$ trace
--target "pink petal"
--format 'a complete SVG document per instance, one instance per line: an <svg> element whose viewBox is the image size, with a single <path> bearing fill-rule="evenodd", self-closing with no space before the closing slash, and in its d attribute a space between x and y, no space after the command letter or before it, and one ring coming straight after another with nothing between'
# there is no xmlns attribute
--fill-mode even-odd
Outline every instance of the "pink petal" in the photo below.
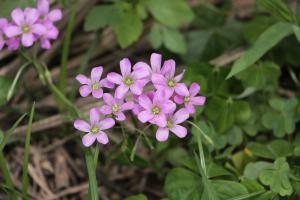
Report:
<svg viewBox="0 0 300 200"><path fill-rule="evenodd" d="M0 50L2 50L5 44L5 41L0 38Z"/></svg>
<svg viewBox="0 0 300 200"><path fill-rule="evenodd" d="M133 71L131 75L133 79L137 80L138 79L142 79L148 77L150 75L148 70L141 70L137 71Z"/></svg>
<svg viewBox="0 0 300 200"><path fill-rule="evenodd" d="M112 89L114 87L114 83L113 83L107 80L109 79L105 78L101 80L100 83L103 87Z"/></svg>
<svg viewBox="0 0 300 200"><path fill-rule="evenodd" d="M121 60L120 63L121 73L123 77L129 76L131 73L131 63L129 59L127 58L125 58Z"/></svg>
<svg viewBox="0 0 300 200"><path fill-rule="evenodd" d="M93 90L89 87L91 86L85 85L84 85L79 88L79 92L82 97L87 97L92 91Z"/></svg>
<svg viewBox="0 0 300 200"><path fill-rule="evenodd" d="M98 99L102 98L103 94L103 90L104 89L100 88L96 90L92 90L92 96Z"/></svg>
<svg viewBox="0 0 300 200"><path fill-rule="evenodd" d="M32 32L38 35L42 35L46 33L47 33L47 31L46 27L40 24L34 24L33 26L32 24L31 30Z"/></svg>
<svg viewBox="0 0 300 200"><path fill-rule="evenodd" d="M103 67L99 66L100 67L94 67L91 71L91 80L94 82L99 82L103 72Z"/></svg>
<svg viewBox="0 0 300 200"><path fill-rule="evenodd" d="M24 18L24 13L22 9L18 8L17 8L13 10L11 14L12 20L13 18L14 23L20 26L23 24L25 19Z"/></svg>
<svg viewBox="0 0 300 200"><path fill-rule="evenodd" d="M104 105L100 108L100 112L104 114L104 115L108 115L112 113L112 109L111 106L107 105Z"/></svg>
<svg viewBox="0 0 300 200"><path fill-rule="evenodd" d="M29 33L25 33L27 34L23 34L21 39L22 41L23 46L28 47L32 46L35 39L33 34Z"/></svg>
<svg viewBox="0 0 300 200"><path fill-rule="evenodd" d="M170 98L170 96L168 96L168 92L167 94L165 90L157 90L155 93L154 97L153 98L153 103L159 105L157 104L161 104L161 102L164 102Z"/></svg>
<svg viewBox="0 0 300 200"><path fill-rule="evenodd" d="M200 89L200 85L196 83L192 83L189 90L191 96L193 97L197 95L199 93Z"/></svg>
<svg viewBox="0 0 300 200"><path fill-rule="evenodd" d="M173 119L173 123L175 124L179 124L185 121L189 118L189 114L186 109L181 109L179 110L174 114Z"/></svg>
<svg viewBox="0 0 300 200"><path fill-rule="evenodd" d="M189 96L189 91L186 85L182 83L177 83L175 87L175 91L178 95L185 96Z"/></svg>
<svg viewBox="0 0 300 200"><path fill-rule="evenodd" d="M184 102L184 97L179 95L176 95L174 98L175 103L179 104L183 104Z"/></svg>
<svg viewBox="0 0 300 200"><path fill-rule="evenodd" d="M108 105L112 105L116 102L115 101L113 97L110 93L105 93L103 96L103 98L104 102Z"/></svg>
<svg viewBox="0 0 300 200"><path fill-rule="evenodd" d="M161 65L162 55L156 53L152 53L151 56L150 61L152 69L152 72L155 73L160 73L161 69Z"/></svg>
<svg viewBox="0 0 300 200"><path fill-rule="evenodd" d="M38 11L43 15L47 14L49 11L49 1L47 0L38 0L37 7Z"/></svg>
<svg viewBox="0 0 300 200"><path fill-rule="evenodd" d="M140 62L136 63L133 67L133 71L135 72L142 71L147 71L149 76L150 75L151 70L149 65L144 62Z"/></svg>
<svg viewBox="0 0 300 200"><path fill-rule="evenodd" d="M152 76L152 80L153 84L157 85L166 86L167 86L167 80L163 75L159 74L153 74Z"/></svg>
<svg viewBox="0 0 300 200"><path fill-rule="evenodd" d="M41 48L46 49L50 49L51 48L51 44L49 39L41 39Z"/></svg>
<svg viewBox="0 0 300 200"><path fill-rule="evenodd" d="M189 104L187 104L185 105L185 109L191 114L195 113L196 111L194 107L190 102Z"/></svg>
<svg viewBox="0 0 300 200"><path fill-rule="evenodd" d="M104 145L109 143L109 140L106 133L101 131L100 134L97 135L97 141L102 144L104 144Z"/></svg>
<svg viewBox="0 0 300 200"><path fill-rule="evenodd" d="M107 118L99 122L100 128L101 130L105 130L111 128L115 125L115 121L111 118Z"/></svg>
<svg viewBox="0 0 300 200"><path fill-rule="evenodd" d="M51 11L50 11L48 15L48 18L53 22L54 22L58 21L62 19L62 11L59 9L55 9Z"/></svg>
<svg viewBox="0 0 300 200"><path fill-rule="evenodd" d="M17 38L11 38L7 41L8 49L11 50L15 50L19 48L20 44L20 40Z"/></svg>
<svg viewBox="0 0 300 200"><path fill-rule="evenodd" d="M123 84L119 86L118 86L116 90L116 98L120 99L124 98L129 89L129 87L128 87Z"/></svg>
<svg viewBox="0 0 300 200"><path fill-rule="evenodd" d="M100 120L100 113L98 109L96 108L92 108L90 111L89 115L90 121L91 124L93 125L97 124Z"/></svg>
<svg viewBox="0 0 300 200"><path fill-rule="evenodd" d="M89 147L94 143L96 139L96 135L95 134L87 133L89 134L84 135L82 139L82 142L85 147Z"/></svg>
<svg viewBox="0 0 300 200"><path fill-rule="evenodd" d="M89 125L86 121L78 119L79 120L75 120L74 125L74 127L78 130L82 131L83 132L89 132L90 130L90 123Z"/></svg>
<svg viewBox="0 0 300 200"><path fill-rule="evenodd" d="M185 69L183 72L176 76L175 76L174 80L177 82L180 82L182 79L185 73Z"/></svg>
<svg viewBox="0 0 300 200"><path fill-rule="evenodd" d="M121 111L124 111L133 109L134 105L134 102L128 102L124 103L121 107Z"/></svg>
<svg viewBox="0 0 300 200"><path fill-rule="evenodd" d="M0 30L7 26L8 24L8 23L7 19L3 18L0 18Z"/></svg>
<svg viewBox="0 0 300 200"><path fill-rule="evenodd" d="M170 59L170 60L165 61L161 71L162 74L169 78L173 78L175 74L175 72L176 64L174 60Z"/></svg>
<svg viewBox="0 0 300 200"><path fill-rule="evenodd" d="M173 113L176 109L176 104L170 100L166 102L162 105L162 112L166 114Z"/></svg>
<svg viewBox="0 0 300 200"><path fill-rule="evenodd" d="M154 115L150 112L146 110L141 112L138 114L138 119L143 123L144 123L154 118Z"/></svg>
<svg viewBox="0 0 300 200"><path fill-rule="evenodd" d="M143 107L142 108L139 104L135 104L132 110L133 114L136 115L137 115L144 110Z"/></svg>
<svg viewBox="0 0 300 200"><path fill-rule="evenodd" d="M59 31L56 27L52 26L51 28L47 28L46 27L47 31L43 37L47 37L46 38L54 40L57 39L58 35L59 35Z"/></svg>
<svg viewBox="0 0 300 200"><path fill-rule="evenodd" d="M173 128L170 129L174 134L180 138L184 138L187 134L187 129L185 127L178 125L174 125Z"/></svg>
<svg viewBox="0 0 300 200"><path fill-rule="evenodd" d="M202 96L197 96L199 97L192 97L191 99L191 103L195 104L196 105L204 105L206 101L206 97Z"/></svg>
<svg viewBox="0 0 300 200"><path fill-rule="evenodd" d="M87 85L91 83L91 80L84 75L80 74L76 76L76 80L80 83L83 84L87 84Z"/></svg>
<svg viewBox="0 0 300 200"><path fill-rule="evenodd" d="M167 140L169 136L169 129L165 128L158 128L157 132L156 133L156 139L161 142L163 142Z"/></svg>
<svg viewBox="0 0 300 200"><path fill-rule="evenodd" d="M137 95L141 95L143 91L144 85L142 84L138 84L140 83L136 81L135 83L130 86L130 89L133 94Z"/></svg>
<svg viewBox="0 0 300 200"><path fill-rule="evenodd" d="M116 120L120 121L124 121L126 118L123 112L119 112L114 114L116 115Z"/></svg>
<svg viewBox="0 0 300 200"><path fill-rule="evenodd" d="M149 97L145 95L140 95L138 101L139 99L139 105L143 107L144 109L149 110L150 110L152 106L152 102Z"/></svg>
<svg viewBox="0 0 300 200"><path fill-rule="evenodd" d="M20 27L16 26L12 26L14 25L10 26L9 26L4 29L4 31L7 37L9 37L9 38L17 36L22 34L22 31Z"/></svg>
<svg viewBox="0 0 300 200"><path fill-rule="evenodd" d="M35 23L38 19L40 15L37 9L31 8L27 8L24 10L25 22L30 25L31 25Z"/></svg>
<svg viewBox="0 0 300 200"><path fill-rule="evenodd" d="M107 77L108 81L109 81L113 83L118 84L118 85L123 84L123 78L120 74L113 72L112 72L108 74Z"/></svg>
<svg viewBox="0 0 300 200"><path fill-rule="evenodd" d="M165 115L164 114L160 114L162 115L155 116L154 120L156 125L158 125L160 127L165 127L167 123L167 120Z"/></svg>

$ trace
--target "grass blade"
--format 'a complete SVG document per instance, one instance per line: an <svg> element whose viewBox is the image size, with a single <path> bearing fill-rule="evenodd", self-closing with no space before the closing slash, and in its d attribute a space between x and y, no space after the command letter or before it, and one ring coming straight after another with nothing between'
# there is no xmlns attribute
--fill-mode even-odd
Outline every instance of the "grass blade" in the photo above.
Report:
<svg viewBox="0 0 300 200"><path fill-rule="evenodd" d="M0 152L1 150L1 153L4 148L9 138L13 133L14 131L20 123L25 117L27 114L28 113L24 113L13 125L7 132L4 137L0 145Z"/></svg>
<svg viewBox="0 0 300 200"><path fill-rule="evenodd" d="M25 64L21 66L16 75L10 88L9 89L7 96L7 101L9 101L13 95L15 88L20 77L24 69L28 66L29 66L30 63L29 62L25 63Z"/></svg>
<svg viewBox="0 0 300 200"><path fill-rule="evenodd" d="M194 123L190 121L186 121L196 128L199 132L206 140L206 141L212 145L214 145L214 144L211 138L198 126Z"/></svg>
<svg viewBox="0 0 300 200"><path fill-rule="evenodd" d="M14 186L9 170L8 166L2 151L0 151L0 166L3 176L5 182L5 186L6 184L11 190L8 191L8 193L9 199L14 200L18 199L17 198L17 197Z"/></svg>
<svg viewBox="0 0 300 200"><path fill-rule="evenodd" d="M23 166L22 181L22 189L23 199L27 200L28 198L28 187L29 183L28 174L28 168L29 156L29 152L31 136L31 131L33 119L35 108L35 103L33 103L30 114L29 119L28 125L26 133L25 145L24 154Z"/></svg>

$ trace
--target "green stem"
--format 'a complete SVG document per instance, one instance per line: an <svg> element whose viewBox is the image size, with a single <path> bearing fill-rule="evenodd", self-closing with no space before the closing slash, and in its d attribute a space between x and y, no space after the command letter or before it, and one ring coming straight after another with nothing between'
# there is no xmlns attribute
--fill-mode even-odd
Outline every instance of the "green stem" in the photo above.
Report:
<svg viewBox="0 0 300 200"><path fill-rule="evenodd" d="M94 158L93 154L90 149L85 149L85 155L87 168L88 172L89 182L89 195L88 193L89 200L99 200L98 189L98 185L96 175L96 170Z"/></svg>

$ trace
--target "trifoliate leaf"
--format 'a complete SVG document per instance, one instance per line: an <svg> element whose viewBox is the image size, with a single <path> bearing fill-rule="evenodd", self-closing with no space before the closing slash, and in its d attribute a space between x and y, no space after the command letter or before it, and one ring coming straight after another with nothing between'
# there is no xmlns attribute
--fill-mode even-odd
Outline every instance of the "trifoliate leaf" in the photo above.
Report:
<svg viewBox="0 0 300 200"><path fill-rule="evenodd" d="M290 168L288 163L287 163L285 158L280 158L275 161L273 165L263 170L260 174L259 178L261 182L265 185L270 186L271 190L276 193L280 194L282 196L287 196L292 194L293 190L289 178Z"/></svg>
<svg viewBox="0 0 300 200"><path fill-rule="evenodd" d="M185 54L187 51L187 46L186 41L182 33L175 29L169 28L164 28L163 31L163 42L166 48L171 51L175 53L181 54Z"/></svg>
<svg viewBox="0 0 300 200"><path fill-rule="evenodd" d="M149 37L150 42L153 48L157 49L158 48L162 45L163 41L163 39L160 25L156 23L152 26L152 27L148 37Z"/></svg>

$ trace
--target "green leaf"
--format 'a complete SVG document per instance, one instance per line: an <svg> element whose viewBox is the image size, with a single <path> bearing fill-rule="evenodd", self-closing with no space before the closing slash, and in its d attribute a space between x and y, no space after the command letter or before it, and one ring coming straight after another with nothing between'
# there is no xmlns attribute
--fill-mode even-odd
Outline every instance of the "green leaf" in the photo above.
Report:
<svg viewBox="0 0 300 200"><path fill-rule="evenodd" d="M293 31L299 43L300 43L300 27L295 25L293 27Z"/></svg>
<svg viewBox="0 0 300 200"><path fill-rule="evenodd" d="M256 64L237 74L236 77L241 80L245 88L246 87L254 87L258 89L265 89L269 87L276 88L277 88L278 83L278 79L280 75L280 67L274 63L272 62L261 62L257 64ZM251 74L251 76L248 75Z"/></svg>
<svg viewBox="0 0 300 200"><path fill-rule="evenodd" d="M2 143L4 138L4 134L2 130L0 128L0 145Z"/></svg>
<svg viewBox="0 0 300 200"><path fill-rule="evenodd" d="M264 32L262 33L252 47L241 56L234 64L230 72L227 77L227 79L244 70L255 63L258 59L259 59L268 51L277 44L284 38L290 34L291 34L292 30L292 25L287 23L279 22L270 27Z"/></svg>
<svg viewBox="0 0 300 200"><path fill-rule="evenodd" d="M103 5L101 6L94 6L89 12L85 20L84 26L84 30L87 31L95 31L104 27L110 24L111 14L117 12L113 5Z"/></svg>
<svg viewBox="0 0 300 200"><path fill-rule="evenodd" d="M247 164L244 170L244 171L243 175L247 178L248 178L252 180L257 180L259 177L260 172L264 169L271 166L272 164L272 163L261 161L257 161L259 162L251 162Z"/></svg>
<svg viewBox="0 0 300 200"><path fill-rule="evenodd" d="M293 190L289 179L289 175L290 171L289 164L287 163L285 158L280 158L275 161L273 165L263 170L262 171L259 177L260 181L265 185L270 186L271 190L276 193L280 194L282 196L287 196L292 194Z"/></svg>
<svg viewBox="0 0 300 200"><path fill-rule="evenodd" d="M29 117L29 121L27 127L25 143L24 152L22 176L22 193L24 197L24 199L28 199L28 188L29 184L28 173L29 153L30 148L31 132L32 124L34 115L35 107L35 103L33 103Z"/></svg>
<svg viewBox="0 0 300 200"><path fill-rule="evenodd" d="M161 46L163 42L163 38L160 25L156 23L152 26L152 27L148 37L149 37L150 42L153 48L157 49Z"/></svg>
<svg viewBox="0 0 300 200"><path fill-rule="evenodd" d="M234 146L237 146L241 144L243 140L243 135L242 130L237 126L235 126L232 128L226 133L227 137L227 143Z"/></svg>
<svg viewBox="0 0 300 200"><path fill-rule="evenodd" d="M147 197L145 195L139 194L141 195L137 195L131 196L126 198L125 200L147 200Z"/></svg>
<svg viewBox="0 0 300 200"><path fill-rule="evenodd" d="M291 155L293 150L291 144L284 140L274 140L267 144L258 143L256 142L250 143L247 147L254 155L260 157L270 159L276 159L280 157L285 157Z"/></svg>
<svg viewBox="0 0 300 200"><path fill-rule="evenodd" d="M138 16L137 14L134 10L122 11L121 12L118 8L118 12L114 13L115 16L112 18L114 18L111 23L114 32L121 47L124 48L128 47L130 45L134 42L138 40L138 39L142 33L143 29L143 24L141 20Z"/></svg>
<svg viewBox="0 0 300 200"><path fill-rule="evenodd" d="M7 101L7 95L9 92L9 90L13 82L10 78L2 76L0 76L0 87L1 85L0 92L0 106L4 105Z"/></svg>
<svg viewBox="0 0 300 200"><path fill-rule="evenodd" d="M164 189L167 195L170 200L197 200L201 199L203 188L201 180L201 177L194 173L183 168L175 168L170 171L167 176L165 183Z"/></svg>
<svg viewBox="0 0 300 200"><path fill-rule="evenodd" d="M194 19L194 15L191 9L185 0L162 0L164 1L158 0L147 0L149 1L145 1L146 5L146 6L155 19L159 21L161 23L168 26L177 27L190 22Z"/></svg>
<svg viewBox="0 0 300 200"><path fill-rule="evenodd" d="M9 18L12 10L17 7L21 7L22 8L30 6L35 6L36 2L36 0L5 0L1 0L0 3L0 17L2 17Z"/></svg>
<svg viewBox="0 0 300 200"><path fill-rule="evenodd" d="M296 98L291 98L293 99L286 100L279 98L274 98L269 101L270 106L274 109L264 114L262 120L263 124L266 128L271 129L274 131L274 135L277 137L283 137L287 132L287 134L291 134L295 130L296 114L296 109L298 102Z"/></svg>
<svg viewBox="0 0 300 200"><path fill-rule="evenodd" d="M256 2L263 7L268 11L274 16L278 18L288 22L292 22L295 21L294 15L293 14L286 3L284 1L280 0L257 0Z"/></svg>
<svg viewBox="0 0 300 200"><path fill-rule="evenodd" d="M187 51L187 45L184 37L182 33L175 29L167 28L165 27L163 30L163 42L166 48L171 51L175 53L181 54L185 54Z"/></svg>
<svg viewBox="0 0 300 200"><path fill-rule="evenodd" d="M239 100L240 101L234 101L233 105L232 106L232 112L234 113L235 121L239 123L247 123L250 118L252 114L251 107L250 109L250 104L248 102Z"/></svg>
<svg viewBox="0 0 300 200"><path fill-rule="evenodd" d="M237 182L224 180L214 180L213 182L212 180L212 185L215 191L217 191L217 194L219 198L219 200L226 200L242 195L248 194L248 192L246 188L241 184Z"/></svg>

